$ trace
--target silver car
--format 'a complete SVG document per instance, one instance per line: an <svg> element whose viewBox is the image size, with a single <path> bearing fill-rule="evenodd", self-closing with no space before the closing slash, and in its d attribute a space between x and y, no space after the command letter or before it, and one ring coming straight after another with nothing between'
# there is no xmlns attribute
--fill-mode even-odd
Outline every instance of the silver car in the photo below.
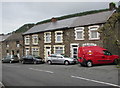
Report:
<svg viewBox="0 0 120 88"><path fill-rule="evenodd" d="M62 64L68 65L71 64L75 64L77 61L77 59L68 57L68 56L63 55L59 54L50 54L52 55L48 56L47 61L48 64L53 64L54 63L59 64L57 63Z"/></svg>

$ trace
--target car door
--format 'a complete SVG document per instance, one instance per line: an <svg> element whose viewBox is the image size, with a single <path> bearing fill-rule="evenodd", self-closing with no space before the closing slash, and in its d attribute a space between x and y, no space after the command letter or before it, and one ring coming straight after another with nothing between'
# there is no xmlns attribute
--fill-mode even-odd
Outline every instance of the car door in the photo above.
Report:
<svg viewBox="0 0 120 88"><path fill-rule="evenodd" d="M57 63L57 56L56 55L52 55L51 58L52 63Z"/></svg>
<svg viewBox="0 0 120 88"><path fill-rule="evenodd" d="M62 56L57 56L57 63L64 63L64 57Z"/></svg>
<svg viewBox="0 0 120 88"><path fill-rule="evenodd" d="M11 58L11 56L7 56L5 59L5 62L10 62Z"/></svg>

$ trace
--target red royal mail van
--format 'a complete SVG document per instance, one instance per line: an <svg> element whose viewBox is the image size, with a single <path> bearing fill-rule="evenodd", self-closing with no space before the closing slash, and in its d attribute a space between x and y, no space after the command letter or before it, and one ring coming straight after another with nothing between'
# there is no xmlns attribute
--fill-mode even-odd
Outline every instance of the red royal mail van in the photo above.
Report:
<svg viewBox="0 0 120 88"><path fill-rule="evenodd" d="M90 67L94 65L92 64L104 64L113 63L117 64L119 57L118 55L113 55L105 49L101 47L97 46L87 46L83 47L79 47L78 50L78 62L82 65L83 65Z"/></svg>

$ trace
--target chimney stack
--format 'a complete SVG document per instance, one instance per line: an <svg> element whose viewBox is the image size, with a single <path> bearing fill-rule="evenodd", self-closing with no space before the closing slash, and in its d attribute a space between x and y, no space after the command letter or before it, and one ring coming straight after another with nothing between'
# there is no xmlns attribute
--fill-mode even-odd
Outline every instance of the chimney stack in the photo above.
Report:
<svg viewBox="0 0 120 88"><path fill-rule="evenodd" d="M53 17L51 20L51 22L56 22L57 20L57 19Z"/></svg>
<svg viewBox="0 0 120 88"><path fill-rule="evenodd" d="M111 10L115 10L116 8L116 4L112 2L110 3L109 4L109 9Z"/></svg>
<svg viewBox="0 0 120 88"><path fill-rule="evenodd" d="M118 3L118 7L120 8L120 0Z"/></svg>

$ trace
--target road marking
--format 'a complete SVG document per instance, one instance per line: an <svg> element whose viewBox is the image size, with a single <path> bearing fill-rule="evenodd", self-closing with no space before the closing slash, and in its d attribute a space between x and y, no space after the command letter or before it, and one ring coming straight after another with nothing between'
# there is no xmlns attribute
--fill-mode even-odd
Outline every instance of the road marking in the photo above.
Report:
<svg viewBox="0 0 120 88"><path fill-rule="evenodd" d="M110 83L100 81L89 79L77 76L72 76L70 77L75 78L85 80L94 82L104 84L112 86L115 86L120 88L120 85L118 85Z"/></svg>
<svg viewBox="0 0 120 88"><path fill-rule="evenodd" d="M51 71L50 71L37 69L32 68L28 68L32 70L45 72L50 73L55 73Z"/></svg>
<svg viewBox="0 0 120 88"><path fill-rule="evenodd" d="M1 82L0 81L0 86L1 88L4 87L3 83Z"/></svg>

